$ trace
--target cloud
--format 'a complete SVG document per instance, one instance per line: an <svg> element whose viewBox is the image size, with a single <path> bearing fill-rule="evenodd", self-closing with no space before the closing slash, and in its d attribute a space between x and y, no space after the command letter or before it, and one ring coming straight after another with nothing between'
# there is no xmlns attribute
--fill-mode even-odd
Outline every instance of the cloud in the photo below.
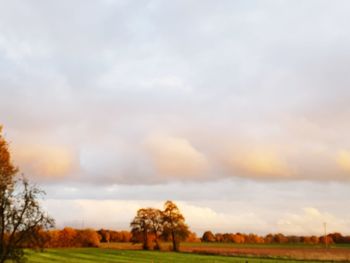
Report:
<svg viewBox="0 0 350 263"><path fill-rule="evenodd" d="M45 206L49 206L58 222L57 221L59 227L69 226L81 228L88 227L100 228L102 227L116 229L129 229L129 224L137 210L143 206L144 202L126 201L104 200L105 201L97 200L84 200L78 199L72 201L52 200L48 200L45 202ZM61 210L65 210L65 213L56 213Z"/></svg>
<svg viewBox="0 0 350 263"><path fill-rule="evenodd" d="M232 210L227 210L224 212L215 211L215 207L209 207L203 204L201 205L196 205L184 202L179 202L179 207L183 213L186 217L187 223L191 226L195 227L196 232L201 234L205 231L210 230L216 232L243 232L247 233L250 232L261 233L262 230L265 231L270 227L267 222L263 219L256 213L252 211Z"/></svg>
<svg viewBox="0 0 350 263"><path fill-rule="evenodd" d="M5 129L21 149L40 139L43 149L18 150L22 160L18 162L23 172L47 179L60 177L66 180L82 180L89 183L155 184L181 180L188 181L221 180L225 178L248 178L256 180L283 180L348 181L349 122L350 114L348 103L350 97L348 71L350 61L348 57L350 38L346 0L337 5L331 5L326 2L311 1L301 7L291 2L284 5L267 1L259 4L226 1L214 6L210 1L196 2L178 1L165 5L162 1L155 0L136 3L122 1L93 3L62 1L51 6L43 2L25 4L13 1L0 10L0 88L0 112ZM72 149L48 150L68 144ZM156 133L166 134L158 138L152 137Z"/></svg>
<svg viewBox="0 0 350 263"><path fill-rule="evenodd" d="M291 170L283 159L281 158L282 156L267 149L265 150L253 150L243 153L237 152L232 154L232 157L228 161L228 167L232 170L233 174L240 176L245 176L259 178L277 178L281 179L287 177L287 178L293 175Z"/></svg>
<svg viewBox="0 0 350 263"><path fill-rule="evenodd" d="M300 213L289 213L283 216L278 222L278 227L280 232L287 234L301 234L306 233L315 235L320 236L324 233L324 223L328 224L327 225L327 232L330 233L336 232L347 233L350 231L350 221L346 219L338 218L331 214L327 212L320 212L317 208L311 207L304 207Z"/></svg>
<svg viewBox="0 0 350 263"><path fill-rule="evenodd" d="M58 227L68 226L79 227L107 228L118 229L129 229L129 224L135 215L138 209L145 207L153 207L163 209L164 202L148 200L94 200L88 199L66 200L56 200L50 199L43 202L49 211L57 220ZM251 212L245 213L234 212L220 213L210 207L192 204L187 202L175 202L184 216L191 229L200 234L209 229L216 231L260 231L267 225L258 215Z"/></svg>
<svg viewBox="0 0 350 263"><path fill-rule="evenodd" d="M350 172L350 152L348 151L344 151L344 150L339 152L336 159L337 163L342 170L348 173Z"/></svg>
<svg viewBox="0 0 350 263"><path fill-rule="evenodd" d="M294 1L236 1L224 0L217 4L210 1L83 1L27 2L14 0L2 3L0 13L0 116L15 162L23 173L43 184L48 193L47 208L60 223L101 227L128 228L130 220L140 206L161 206L164 199L177 199L191 226L198 230L257 232L318 233L325 219L331 229L349 232L347 201L349 197L350 102L349 53L350 49L349 2L341 0L334 4L329 1L310 0L302 4Z"/></svg>
<svg viewBox="0 0 350 263"><path fill-rule="evenodd" d="M205 156L191 145L189 141L183 138L164 136L155 136L146 141L146 146L149 150L156 170L158 175L167 177L184 178L188 177L191 179L202 176L207 172L208 166L208 162Z"/></svg>
<svg viewBox="0 0 350 263"><path fill-rule="evenodd" d="M293 211L286 211L283 209L276 211L268 211L257 204L253 204L245 205L244 202L229 202L225 201L207 202L175 201L186 220L192 231L196 231L200 235L207 230L224 233L229 232L257 233L261 235L265 235L269 233L283 233L287 235L315 235L319 236L324 234L323 222L327 222L327 233L338 232L345 234L350 232L350 221L328 212L322 212L318 209L314 207L310 207L298 208ZM102 200L84 199L67 200L53 199L48 199L44 203L50 213L56 218L58 227L71 226L80 228L84 227L122 229L129 229L129 224L135 215L138 209L145 207L163 208L163 201L151 200L114 200L106 199Z"/></svg>
<svg viewBox="0 0 350 263"><path fill-rule="evenodd" d="M62 146L52 145L44 145L32 144L30 145L22 145L18 148L16 147L13 151L14 162L21 168L21 171L28 175L38 178L46 180L54 180L61 179L68 176L72 176L77 169L76 155L68 148Z"/></svg>

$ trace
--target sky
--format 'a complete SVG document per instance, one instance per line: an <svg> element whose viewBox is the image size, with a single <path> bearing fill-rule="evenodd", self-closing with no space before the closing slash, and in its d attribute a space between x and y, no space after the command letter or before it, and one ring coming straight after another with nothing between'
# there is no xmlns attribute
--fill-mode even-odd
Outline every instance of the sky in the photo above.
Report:
<svg viewBox="0 0 350 263"><path fill-rule="evenodd" d="M350 35L348 11L350 7L349 1L300 0L278 1L229 0L213 1L110 0L36 1L0 0L0 120L15 163L28 178L46 191L44 206L55 219L57 227L63 226L126 229L140 207L162 207L166 200L173 200L178 204L192 230L200 234L207 229L214 232L277 233L311 235L322 235L325 221L329 232L337 231L350 235L350 212L348 208L350 177L350 74Z"/></svg>

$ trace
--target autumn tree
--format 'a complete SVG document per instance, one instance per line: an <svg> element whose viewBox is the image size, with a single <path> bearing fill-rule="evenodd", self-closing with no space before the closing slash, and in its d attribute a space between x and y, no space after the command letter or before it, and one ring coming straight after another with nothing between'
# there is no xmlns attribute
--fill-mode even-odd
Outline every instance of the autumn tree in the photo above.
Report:
<svg viewBox="0 0 350 263"><path fill-rule="evenodd" d="M102 229L98 231L98 233L101 237L101 242L105 242L109 243L111 238L111 234L109 230L106 230Z"/></svg>
<svg viewBox="0 0 350 263"><path fill-rule="evenodd" d="M147 222L147 219L145 215L145 209L140 209L137 211L137 215L134 218L132 222L130 224L132 234L135 239L135 236L141 236L142 238L143 245L143 249L147 250L149 249L148 240L149 226Z"/></svg>
<svg viewBox="0 0 350 263"><path fill-rule="evenodd" d="M146 212L147 214L150 226L150 230L151 232L154 236L156 245L155 249L160 249L160 245L159 240L160 236L163 232L163 214L161 210L152 208L148 208Z"/></svg>
<svg viewBox="0 0 350 263"><path fill-rule="evenodd" d="M203 233L202 240L204 242L215 242L216 240L215 236L214 235L211 231L206 231Z"/></svg>
<svg viewBox="0 0 350 263"><path fill-rule="evenodd" d="M73 247L76 245L78 237L78 232L74 228L68 227L66 227L60 231L59 234L59 239L58 241L59 247Z"/></svg>
<svg viewBox="0 0 350 263"><path fill-rule="evenodd" d="M197 234L194 232L189 232L189 234L185 241L188 242L193 242L191 243L197 242L201 242L201 240L198 236L197 238Z"/></svg>
<svg viewBox="0 0 350 263"><path fill-rule="evenodd" d="M132 238L132 234L128 231L122 231L120 232L121 236L120 242L130 242L131 238Z"/></svg>
<svg viewBox="0 0 350 263"><path fill-rule="evenodd" d="M100 243L101 237L97 232L91 229L85 229L81 230L78 230L77 233L77 242L75 245L75 246L84 247L99 247Z"/></svg>
<svg viewBox="0 0 350 263"><path fill-rule="evenodd" d="M143 243L143 249L150 250L149 238L151 233L153 235L155 240L156 246L155 248L158 249L160 248L159 241L159 237L163 231L163 216L162 212L158 209L150 208L142 208L137 211L137 214L133 220L130 225L132 229L131 231L134 236L141 235Z"/></svg>
<svg viewBox="0 0 350 263"><path fill-rule="evenodd" d="M224 237L223 234L219 233L216 233L215 236L215 240L218 242L223 242L224 241Z"/></svg>
<svg viewBox="0 0 350 263"><path fill-rule="evenodd" d="M164 227L163 236L171 239L173 246L173 250L175 251L179 251L179 247L180 241L182 241L186 239L189 234L189 229L187 225L185 223L185 219L176 205L176 204L171 201L166 201L164 205L163 218L164 221L163 226Z"/></svg>
<svg viewBox="0 0 350 263"><path fill-rule="evenodd" d="M18 169L13 165L7 143L2 134L2 128L0 125L0 263L4 263L8 259L19 263L23 258L23 251L22 247L26 244L39 240L37 237L40 230L49 228L54 225L54 220L45 214L37 200L43 195L43 191L32 185L23 177L18 177Z"/></svg>

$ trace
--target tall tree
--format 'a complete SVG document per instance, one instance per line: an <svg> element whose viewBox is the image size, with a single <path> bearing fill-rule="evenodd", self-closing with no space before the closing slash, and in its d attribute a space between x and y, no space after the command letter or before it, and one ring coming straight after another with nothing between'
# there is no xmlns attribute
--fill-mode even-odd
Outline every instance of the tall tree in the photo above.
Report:
<svg viewBox="0 0 350 263"><path fill-rule="evenodd" d="M185 223L185 219L176 205L176 204L171 201L166 201L164 205L163 217L164 223L163 225L164 229L163 234L166 238L170 237L173 245L173 250L175 251L179 251L179 247L180 241L182 241L186 239L190 232L188 227Z"/></svg>
<svg viewBox="0 0 350 263"><path fill-rule="evenodd" d="M18 177L18 169L13 165L7 143L2 134L2 128L0 125L0 263L4 263L6 260L10 259L16 262L21 262L23 258L23 250L22 248L24 244L32 243L38 240L37 236L40 229L45 229L53 226L54 220L48 216L41 208L38 200L44 193L38 188L33 186L23 177Z"/></svg>

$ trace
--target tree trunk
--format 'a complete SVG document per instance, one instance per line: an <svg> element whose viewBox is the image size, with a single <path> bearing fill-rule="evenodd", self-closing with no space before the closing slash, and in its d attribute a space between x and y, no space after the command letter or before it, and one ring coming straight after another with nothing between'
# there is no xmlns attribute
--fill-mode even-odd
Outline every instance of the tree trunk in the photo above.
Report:
<svg viewBox="0 0 350 263"><path fill-rule="evenodd" d="M156 245L155 248L156 250L160 250L160 248L159 239L156 231L154 233L155 237L155 241Z"/></svg>
<svg viewBox="0 0 350 263"><path fill-rule="evenodd" d="M149 250L148 234L147 230L145 230L143 236L144 237L143 248L145 250Z"/></svg>
<svg viewBox="0 0 350 263"><path fill-rule="evenodd" d="M173 247L173 251L178 251L178 243L176 242L176 238L175 233L176 232L172 231L172 239Z"/></svg>

